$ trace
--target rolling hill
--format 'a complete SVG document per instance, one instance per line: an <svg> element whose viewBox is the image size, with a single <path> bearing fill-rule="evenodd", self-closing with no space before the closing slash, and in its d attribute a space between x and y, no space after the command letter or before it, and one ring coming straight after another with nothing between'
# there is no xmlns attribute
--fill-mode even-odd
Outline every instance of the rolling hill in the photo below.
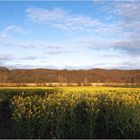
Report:
<svg viewBox="0 0 140 140"><path fill-rule="evenodd" d="M81 70L69 70L65 69L63 70L45 69L27 69L29 70L21 69L17 69L9 70L8 68L4 67L0 67L0 83L51 83L55 82L62 83L109 83L113 82L118 83L132 83L139 84L140 82L140 70L119 70L115 69L113 70L99 69Z"/></svg>

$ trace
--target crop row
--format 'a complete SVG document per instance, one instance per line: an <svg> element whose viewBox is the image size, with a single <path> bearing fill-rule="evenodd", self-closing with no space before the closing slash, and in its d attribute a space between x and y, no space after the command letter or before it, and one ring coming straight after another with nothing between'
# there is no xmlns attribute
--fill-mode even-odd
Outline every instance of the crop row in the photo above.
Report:
<svg viewBox="0 0 140 140"><path fill-rule="evenodd" d="M50 94L46 91L43 95L37 94L28 95L22 94L11 97L11 105L13 126L14 136L17 138L140 138L140 89L120 88L65 88L55 90L50 93L58 93L56 94Z"/></svg>

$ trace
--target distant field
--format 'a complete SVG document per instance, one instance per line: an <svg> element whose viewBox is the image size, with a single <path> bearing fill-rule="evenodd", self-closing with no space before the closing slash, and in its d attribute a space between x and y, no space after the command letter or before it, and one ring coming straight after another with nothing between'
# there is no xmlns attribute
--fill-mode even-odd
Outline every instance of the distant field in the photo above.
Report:
<svg viewBox="0 0 140 140"><path fill-rule="evenodd" d="M62 83L57 82L54 82L50 83L0 83L0 87L71 87L75 86L73 87L82 86L95 86L93 87L98 86L140 86L140 83L128 83L130 82L126 83L122 83L108 82L102 82L104 83L100 82L96 83L97 82L91 83L81 83L83 82L77 83L66 83L62 82Z"/></svg>
<svg viewBox="0 0 140 140"><path fill-rule="evenodd" d="M65 89L74 89L72 88L77 89L93 89L97 88L95 89L99 88L97 89L106 88L106 87L110 89L112 88L116 88L114 89L119 88L124 88L122 87L127 88L140 88L140 85L135 85L121 84L117 84L119 85L115 84L113 85L102 85L88 86L55 86L57 87L49 86L0 86L0 89L44 89L42 90L47 89L61 89L59 88L63 89L67 88Z"/></svg>
<svg viewBox="0 0 140 140"><path fill-rule="evenodd" d="M140 89L133 86L125 88L126 87L93 87L83 86L81 87L0 87L0 138L140 138Z"/></svg>

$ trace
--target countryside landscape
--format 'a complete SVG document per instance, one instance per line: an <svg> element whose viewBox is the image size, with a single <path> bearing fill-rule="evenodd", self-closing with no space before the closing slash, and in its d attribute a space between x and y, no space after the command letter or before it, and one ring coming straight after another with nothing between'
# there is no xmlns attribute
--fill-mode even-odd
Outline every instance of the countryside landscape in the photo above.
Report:
<svg viewBox="0 0 140 140"><path fill-rule="evenodd" d="M140 1L95 1L0 1L0 93L0 139L140 139L140 44Z"/></svg>

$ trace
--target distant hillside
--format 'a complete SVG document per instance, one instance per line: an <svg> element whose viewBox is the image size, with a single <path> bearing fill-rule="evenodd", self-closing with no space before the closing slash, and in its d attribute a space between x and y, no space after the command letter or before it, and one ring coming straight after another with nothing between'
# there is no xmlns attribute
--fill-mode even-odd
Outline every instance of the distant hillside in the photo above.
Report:
<svg viewBox="0 0 140 140"><path fill-rule="evenodd" d="M9 69L5 67L0 67L0 72L3 71L9 71Z"/></svg>
<svg viewBox="0 0 140 140"><path fill-rule="evenodd" d="M111 82L120 83L134 83L139 84L140 82L140 70L110 70L100 69L82 70L61 70L43 69L32 69L26 70L20 69L8 70L8 69L4 67L0 67L0 83L53 83L53 82L71 83L107 83Z"/></svg>

